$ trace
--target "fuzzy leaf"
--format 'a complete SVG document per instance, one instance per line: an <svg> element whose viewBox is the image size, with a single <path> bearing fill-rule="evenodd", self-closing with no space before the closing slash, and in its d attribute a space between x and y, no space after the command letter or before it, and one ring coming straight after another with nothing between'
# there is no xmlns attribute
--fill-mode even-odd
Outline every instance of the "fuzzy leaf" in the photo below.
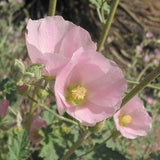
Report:
<svg viewBox="0 0 160 160"><path fill-rule="evenodd" d="M9 147L9 151L8 160L27 160L28 156L30 152L28 148L29 146L29 142L27 136L27 134L25 130L22 130L12 141L11 145Z"/></svg>
<svg viewBox="0 0 160 160"><path fill-rule="evenodd" d="M41 68L43 68L43 65L37 64L33 64L29 66L26 71L34 74L34 78L38 79L37 80L41 78Z"/></svg>
<svg viewBox="0 0 160 160"><path fill-rule="evenodd" d="M48 144L43 145L43 147L42 148L39 156L44 158L44 160L58 160L59 157L58 156L56 152L54 147L53 142L50 141Z"/></svg>

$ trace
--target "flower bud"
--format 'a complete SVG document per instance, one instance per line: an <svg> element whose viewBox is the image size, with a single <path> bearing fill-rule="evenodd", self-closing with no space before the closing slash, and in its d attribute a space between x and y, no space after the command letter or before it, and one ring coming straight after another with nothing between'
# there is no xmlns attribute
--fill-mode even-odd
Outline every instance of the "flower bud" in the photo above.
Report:
<svg viewBox="0 0 160 160"><path fill-rule="evenodd" d="M13 132L15 135L16 135L22 131L22 126L21 126L18 125L14 127Z"/></svg>
<svg viewBox="0 0 160 160"><path fill-rule="evenodd" d="M0 116L1 118L5 117L8 112L9 101L4 99L5 100L1 100L0 103Z"/></svg>
<svg viewBox="0 0 160 160"><path fill-rule="evenodd" d="M70 130L69 127L67 127L64 123L63 125L62 123L61 128L62 133L67 134L69 134Z"/></svg>
<svg viewBox="0 0 160 160"><path fill-rule="evenodd" d="M94 133L98 132L102 130L104 126L104 122L106 121L102 121L98 123L94 126L93 127L89 127L89 130Z"/></svg>
<svg viewBox="0 0 160 160"><path fill-rule="evenodd" d="M37 91L37 96L41 99L45 99L48 95L49 94L46 90L40 89Z"/></svg>
<svg viewBox="0 0 160 160"><path fill-rule="evenodd" d="M30 86L23 84L25 85L22 85L18 86L18 90L19 94L23 95L27 95L28 94L30 90Z"/></svg>
<svg viewBox="0 0 160 160"><path fill-rule="evenodd" d="M39 64L33 64L29 66L26 71L33 74L35 79L37 80L41 78L41 70L43 67L43 65Z"/></svg>
<svg viewBox="0 0 160 160"><path fill-rule="evenodd" d="M15 62L14 67L22 73L26 72L25 71L25 67L22 61L23 60L20 60L16 59Z"/></svg>

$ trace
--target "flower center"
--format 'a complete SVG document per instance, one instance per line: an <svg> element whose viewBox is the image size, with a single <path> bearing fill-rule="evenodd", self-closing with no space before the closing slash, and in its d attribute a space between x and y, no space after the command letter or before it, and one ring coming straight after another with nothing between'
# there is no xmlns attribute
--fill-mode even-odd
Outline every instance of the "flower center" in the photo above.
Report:
<svg viewBox="0 0 160 160"><path fill-rule="evenodd" d="M65 97L68 102L73 105L77 106L83 104L86 98L87 94L87 89L81 85L77 84L72 85L68 86L65 93Z"/></svg>
<svg viewBox="0 0 160 160"><path fill-rule="evenodd" d="M132 118L130 115L125 115L121 114L123 115L119 115L118 120L119 118L119 123L120 125L125 127L126 126L131 122Z"/></svg>

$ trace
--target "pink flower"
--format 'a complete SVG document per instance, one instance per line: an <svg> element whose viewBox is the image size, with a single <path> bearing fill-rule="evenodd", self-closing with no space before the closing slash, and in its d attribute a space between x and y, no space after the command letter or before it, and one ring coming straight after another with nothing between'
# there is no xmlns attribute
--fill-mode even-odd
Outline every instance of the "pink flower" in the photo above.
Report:
<svg viewBox="0 0 160 160"><path fill-rule="evenodd" d="M153 37L153 33L151 32L147 32L146 35L147 38L149 38Z"/></svg>
<svg viewBox="0 0 160 160"><path fill-rule="evenodd" d="M148 104L153 105L154 103L155 102L153 98L146 96L144 96L144 98Z"/></svg>
<svg viewBox="0 0 160 160"><path fill-rule="evenodd" d="M21 92L22 92L28 88L28 85L24 84L25 85L18 86L18 91Z"/></svg>
<svg viewBox="0 0 160 160"><path fill-rule="evenodd" d="M8 112L9 102L10 101L4 99L0 101L0 116L1 118L5 117Z"/></svg>
<svg viewBox="0 0 160 160"><path fill-rule="evenodd" d="M55 84L55 92L58 110L61 115L64 109L70 116L75 118L80 121L84 125L89 126L93 126L98 122L102 121L114 115L116 109L120 106L123 94L126 89L126 82L120 69L115 63L110 60L106 59L105 57L98 53L94 51L84 51L80 49L74 55L64 69L57 76Z"/></svg>
<svg viewBox="0 0 160 160"><path fill-rule="evenodd" d="M149 55L145 55L144 60L147 62L149 62L151 58Z"/></svg>
<svg viewBox="0 0 160 160"><path fill-rule="evenodd" d="M119 133L123 134L121 135L127 138L132 139L136 138L138 136L146 136L148 132L151 128L152 125L151 124L152 119L151 118L146 111L141 101L138 97L135 97L132 99L114 115L114 119L117 130L121 132Z"/></svg>
<svg viewBox="0 0 160 160"><path fill-rule="evenodd" d="M137 51L142 52L143 48L139 45L137 45L136 48Z"/></svg>
<svg viewBox="0 0 160 160"><path fill-rule="evenodd" d="M89 49L97 50L96 49L96 44L92 41L90 36L88 32L82 28L68 21L66 21L60 16L56 16L52 17L48 17L38 20L32 20L30 19L27 25L27 32L25 36L26 40L27 49L32 62L35 63L44 64L47 71L49 75L55 76L68 62L76 50L80 48L81 46L84 50Z"/></svg>
<svg viewBox="0 0 160 160"><path fill-rule="evenodd" d="M158 38L157 43L160 43L160 39L159 40Z"/></svg>
<svg viewBox="0 0 160 160"><path fill-rule="evenodd" d="M41 139L42 141L42 136L38 135L40 134L38 133L41 128L45 128L46 126L46 122L39 116L34 116L32 120L32 122L29 134L29 139L31 142L35 144L36 143L38 143Z"/></svg>
<svg viewBox="0 0 160 160"><path fill-rule="evenodd" d="M154 51L154 53L157 57L159 60L160 56L160 50L156 48Z"/></svg>

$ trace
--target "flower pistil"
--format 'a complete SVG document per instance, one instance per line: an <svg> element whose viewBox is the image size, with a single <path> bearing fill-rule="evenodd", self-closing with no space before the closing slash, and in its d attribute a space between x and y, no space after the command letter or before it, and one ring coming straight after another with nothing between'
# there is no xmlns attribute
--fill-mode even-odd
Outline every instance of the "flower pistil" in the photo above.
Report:
<svg viewBox="0 0 160 160"><path fill-rule="evenodd" d="M78 106L84 103L87 95L87 89L81 85L77 84L73 84L75 85L69 85L71 86L67 87L65 97L67 101L71 104L75 106Z"/></svg>
<svg viewBox="0 0 160 160"><path fill-rule="evenodd" d="M118 120L119 118L119 123L120 125L125 127L126 126L131 122L132 118L130 115L121 114L120 116L119 114Z"/></svg>

